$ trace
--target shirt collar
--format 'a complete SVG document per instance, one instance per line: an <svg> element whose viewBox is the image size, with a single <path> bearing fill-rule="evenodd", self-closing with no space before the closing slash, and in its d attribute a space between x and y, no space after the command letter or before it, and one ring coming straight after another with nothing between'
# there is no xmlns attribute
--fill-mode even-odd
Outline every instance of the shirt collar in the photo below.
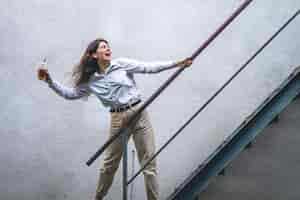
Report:
<svg viewBox="0 0 300 200"><path fill-rule="evenodd" d="M108 72L109 74L109 70L110 71L112 67L112 63L110 62L109 66L105 69L104 73L100 73L97 71L93 74L97 77L100 77L106 75Z"/></svg>

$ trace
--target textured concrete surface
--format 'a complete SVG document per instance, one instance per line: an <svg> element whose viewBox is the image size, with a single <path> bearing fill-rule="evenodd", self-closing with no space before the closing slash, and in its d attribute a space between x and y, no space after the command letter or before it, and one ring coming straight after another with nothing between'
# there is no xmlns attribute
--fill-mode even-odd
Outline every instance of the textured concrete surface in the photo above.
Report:
<svg viewBox="0 0 300 200"><path fill-rule="evenodd" d="M245 151L236 159L230 165L226 170L226 175L217 177L202 194L199 199L204 200L210 200L229 199L234 200L238 199L249 200L298 200L300 197L300 180L300 160L299 156L300 148L300 137L299 133L300 127L300 98L288 106L281 114L278 122L271 125L257 137L251 148Z"/></svg>
<svg viewBox="0 0 300 200"><path fill-rule="evenodd" d="M0 144L0 199L7 200L23 199L32 200L70 199L74 200L93 199L101 158L88 168L84 165L87 160L106 140L109 123L109 116L107 111L96 98L92 97L87 101L67 101L59 97L44 84L36 79L36 68L43 57L48 58L49 73L55 78L68 86L68 73L78 61L88 43L96 37L106 37L111 43L114 57L130 57L145 61L179 59L190 55L240 4L242 0L192 0L188 1L172 0L163 1L159 0L145 1L135 0L122 2L118 0L102 1L97 0L83 1L65 0L61 1L45 0L29 0L25 1L6 0L1 1L0 14L1 45L0 52L0 131L1 135ZM220 95L159 157L159 179L162 199L169 195L234 129L259 105L300 62L299 54L300 50L300 18L298 18ZM184 72L148 109L155 131L157 147L161 146L240 66L276 30L300 7L299 0L276 1L272 0L256 0L194 63L192 67ZM136 75L138 84L144 97L148 97L171 75L172 70L156 75ZM121 179L119 170L107 200L120 198ZM134 199L144 199L145 195L142 175L134 184ZM130 142L129 152L134 148ZM139 166L135 158L135 166Z"/></svg>

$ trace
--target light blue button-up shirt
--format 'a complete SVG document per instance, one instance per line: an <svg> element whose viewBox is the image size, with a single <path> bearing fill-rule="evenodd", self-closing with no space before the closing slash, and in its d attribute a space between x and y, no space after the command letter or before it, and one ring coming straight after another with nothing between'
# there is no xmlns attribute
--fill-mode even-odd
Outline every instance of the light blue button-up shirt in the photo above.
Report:
<svg viewBox="0 0 300 200"><path fill-rule="evenodd" d="M125 58L119 58L111 61L109 67L104 71L106 72L100 74L96 72L91 76L90 80L86 83L73 88L67 87L61 84L57 81L52 79L49 83L49 87L53 89L57 94L69 100L76 99L89 96L90 94L94 94L102 103L106 107L110 107L114 108L131 103L141 99L141 96L136 84L134 77L134 73L158 73L165 70L175 67L175 61L153 62L141 62L136 60Z"/></svg>

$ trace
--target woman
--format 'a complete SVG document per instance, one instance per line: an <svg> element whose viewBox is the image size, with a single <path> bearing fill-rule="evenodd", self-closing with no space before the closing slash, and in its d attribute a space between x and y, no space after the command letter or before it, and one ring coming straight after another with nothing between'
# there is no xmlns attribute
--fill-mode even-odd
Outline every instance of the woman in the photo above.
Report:
<svg viewBox="0 0 300 200"><path fill-rule="evenodd" d="M192 60L187 58L178 62L151 62L147 63L125 58L111 60L112 52L108 42L104 39L100 38L90 42L79 63L74 69L72 75L74 82L74 87L70 88L64 86L51 78L46 68L38 68L38 78L47 82L49 86L59 95L67 99L78 99L93 94L100 100L105 107L109 107L111 113L110 136L117 134L122 127L138 109L141 104L141 97L134 78L134 73L157 73L175 67L186 67L192 65ZM133 138L140 163L145 163L155 152L155 146L153 130L146 111L143 111L140 115L138 120L128 129ZM111 186L115 172L118 168L120 160L122 156L122 147L120 139L116 139L106 150L102 167L100 173L95 200L102 200ZM156 160L154 159L143 171L147 196L147 200L159 200L158 190Z"/></svg>

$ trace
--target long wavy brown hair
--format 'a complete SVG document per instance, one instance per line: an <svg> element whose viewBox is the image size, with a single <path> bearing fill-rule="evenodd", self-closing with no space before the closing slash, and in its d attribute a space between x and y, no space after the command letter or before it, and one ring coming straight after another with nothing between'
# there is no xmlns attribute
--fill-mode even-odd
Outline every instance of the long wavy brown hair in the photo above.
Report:
<svg viewBox="0 0 300 200"><path fill-rule="evenodd" d="M98 63L97 65L97 60L94 58L93 58L92 54L95 53L97 49L100 42L104 42L108 44L108 41L102 38L98 38L94 40L89 44L81 58L79 63L76 65L75 66L72 72L72 81L74 85L74 86L78 86L81 84L87 83L89 80L92 74L99 70Z"/></svg>

